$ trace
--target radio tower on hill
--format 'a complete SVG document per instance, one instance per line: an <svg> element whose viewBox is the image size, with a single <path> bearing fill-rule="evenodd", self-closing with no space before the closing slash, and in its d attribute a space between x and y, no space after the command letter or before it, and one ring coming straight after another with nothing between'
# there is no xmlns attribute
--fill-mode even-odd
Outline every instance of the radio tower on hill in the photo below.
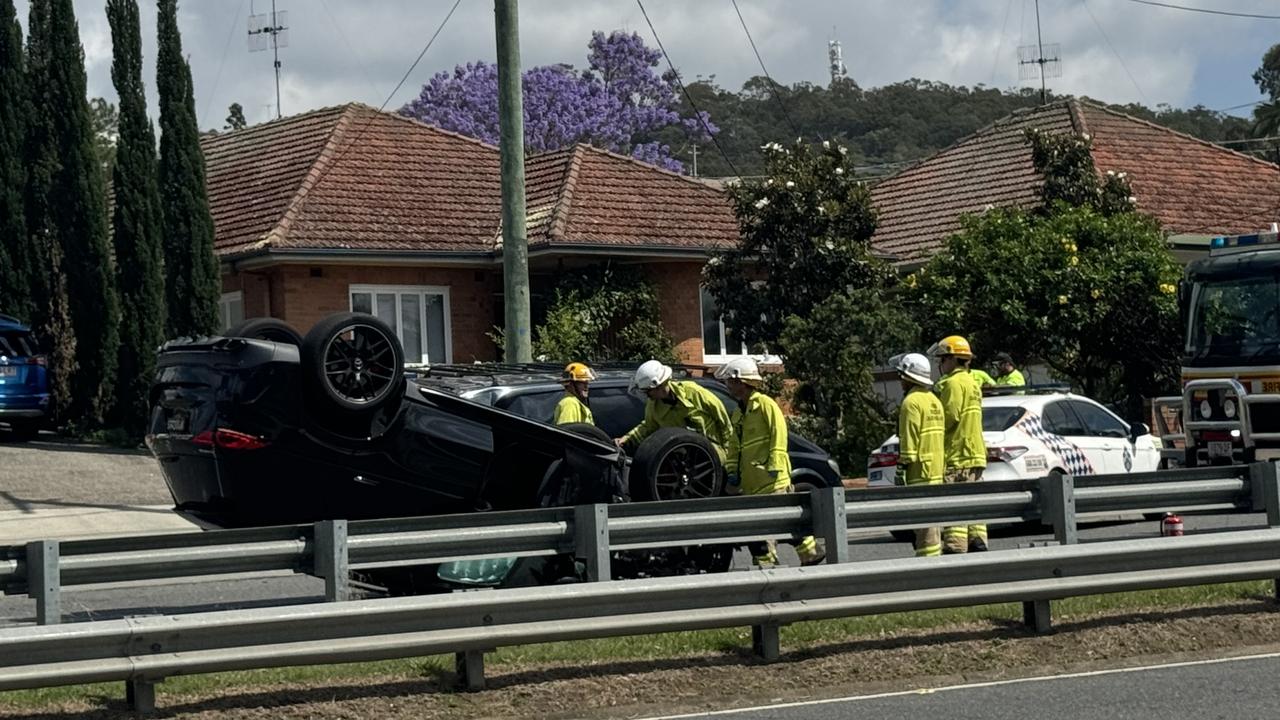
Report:
<svg viewBox="0 0 1280 720"><path fill-rule="evenodd" d="M828 43L829 70L831 79L831 84L833 87L839 85L847 76L847 69L843 61L841 43L835 39L831 39Z"/></svg>

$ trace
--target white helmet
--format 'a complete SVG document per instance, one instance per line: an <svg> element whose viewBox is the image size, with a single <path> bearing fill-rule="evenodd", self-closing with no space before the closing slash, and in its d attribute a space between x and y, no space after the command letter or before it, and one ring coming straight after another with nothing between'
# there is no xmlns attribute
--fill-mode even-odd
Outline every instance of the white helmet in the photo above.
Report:
<svg viewBox="0 0 1280 720"><path fill-rule="evenodd" d="M656 360L651 360L640 365L636 372L629 389L632 393L642 395L645 391L656 388L670 380L673 373L672 368Z"/></svg>
<svg viewBox="0 0 1280 720"><path fill-rule="evenodd" d="M763 381L756 362L750 358L736 358L717 368L714 374L715 378L722 381L736 379L751 384L759 383Z"/></svg>
<svg viewBox="0 0 1280 720"><path fill-rule="evenodd" d="M913 382L927 388L932 387L933 383L931 376L931 366L929 361L924 355L917 353L910 353L903 355L897 356L891 360L893 367L900 375Z"/></svg>

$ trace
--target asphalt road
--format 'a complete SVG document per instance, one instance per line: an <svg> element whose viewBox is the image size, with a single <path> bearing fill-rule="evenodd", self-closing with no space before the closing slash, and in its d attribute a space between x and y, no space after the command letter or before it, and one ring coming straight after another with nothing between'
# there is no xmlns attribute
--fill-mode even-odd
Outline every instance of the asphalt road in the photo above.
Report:
<svg viewBox="0 0 1280 720"><path fill-rule="evenodd" d="M1273 687L1280 668L1280 657L1272 655L1250 657L977 684L748 709L665 717L661 719L717 717L729 720L840 720L862 718L917 720L924 718L983 718L987 720L1078 720L1089 717L1128 720L1155 718L1195 718L1199 720L1280 717L1280 696Z"/></svg>

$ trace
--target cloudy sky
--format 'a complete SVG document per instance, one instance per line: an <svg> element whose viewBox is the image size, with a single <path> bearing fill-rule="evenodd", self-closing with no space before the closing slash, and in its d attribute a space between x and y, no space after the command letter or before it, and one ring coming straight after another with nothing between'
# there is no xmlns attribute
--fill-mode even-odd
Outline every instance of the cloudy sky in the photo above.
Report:
<svg viewBox="0 0 1280 720"><path fill-rule="evenodd" d="M738 0L738 5L773 78L782 83L827 81L827 40L839 39L850 74L865 88L915 77L955 84L1007 87L1039 84L1018 79L1018 47L1036 42L1035 0ZM1130 0L1040 0L1043 41L1060 46L1063 76L1050 81L1052 89L1113 101L1225 109L1260 99L1250 77L1266 49L1280 40L1280 21L1208 15L1150 6ZM277 0L277 10L287 11L288 47L281 50L283 114L355 100L380 107L453 5L453 0ZM247 35L249 14L271 12L271 0L189 0L178 9L185 50L192 63L201 128L221 127L229 103L241 102L251 123L275 117L271 52L249 53ZM645 0L645 6L670 57L687 79L713 75L722 86L734 88L760 70L730 0ZM524 0L521 4L521 52L526 66L558 62L583 65L591 30L636 30L653 46L653 38L635 0ZM464 0L388 108L404 105L430 75L470 60L494 59L492 0ZM111 47L103 0L75 0L86 59L90 94L114 98L109 71ZM1172 4L1236 12L1280 15L1276 0L1167 0ZM154 86L155 1L141 1L148 86ZM18 11L25 24L26 1L17 0Z"/></svg>

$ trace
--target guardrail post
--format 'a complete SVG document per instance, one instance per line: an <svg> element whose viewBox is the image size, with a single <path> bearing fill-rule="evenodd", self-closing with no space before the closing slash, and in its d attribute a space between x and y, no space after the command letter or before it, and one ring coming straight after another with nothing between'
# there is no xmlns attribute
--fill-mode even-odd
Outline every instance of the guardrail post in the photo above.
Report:
<svg viewBox="0 0 1280 720"><path fill-rule="evenodd" d="M129 708L138 714L151 713L156 710L155 695L155 681L136 678L126 681L126 702Z"/></svg>
<svg viewBox="0 0 1280 720"><path fill-rule="evenodd" d="M1024 624L1039 634L1046 634L1052 631L1051 604L1049 600L1023 601Z"/></svg>
<svg viewBox="0 0 1280 720"><path fill-rule="evenodd" d="M771 623L752 626L752 646L754 655L768 662L777 661L780 657L780 625Z"/></svg>
<svg viewBox="0 0 1280 720"><path fill-rule="evenodd" d="M36 602L36 618L39 625L56 624L61 623L59 552L59 542L55 540L31 541L26 546L27 579L28 593Z"/></svg>
<svg viewBox="0 0 1280 720"><path fill-rule="evenodd" d="M1074 544L1078 542L1077 524L1074 495L1074 476L1055 472L1040 479L1041 499L1041 519L1050 521L1054 527L1055 539L1062 545Z"/></svg>
<svg viewBox="0 0 1280 720"><path fill-rule="evenodd" d="M826 554L825 562L830 564L848 562L849 558L848 533L844 487L830 487L811 490L809 495L814 531L814 535L823 540Z"/></svg>
<svg viewBox="0 0 1280 720"><path fill-rule="evenodd" d="M1265 511L1268 527L1280 527L1280 461L1255 462L1249 466L1248 473L1252 503L1252 509L1256 511Z"/></svg>
<svg viewBox="0 0 1280 720"><path fill-rule="evenodd" d="M469 692L476 692L485 689L484 660L484 650L468 650L455 653L455 669L460 686Z"/></svg>
<svg viewBox="0 0 1280 720"><path fill-rule="evenodd" d="M347 539L348 533L348 522L344 519L318 521L314 525L314 552L313 562L315 575L325 579L325 597L327 601L338 602L350 599L350 594Z"/></svg>
<svg viewBox="0 0 1280 720"><path fill-rule="evenodd" d="M578 505L574 509L575 516L574 529L574 555L585 562L589 581L606 581L611 579L611 567L609 545L608 516L608 506L605 504Z"/></svg>

